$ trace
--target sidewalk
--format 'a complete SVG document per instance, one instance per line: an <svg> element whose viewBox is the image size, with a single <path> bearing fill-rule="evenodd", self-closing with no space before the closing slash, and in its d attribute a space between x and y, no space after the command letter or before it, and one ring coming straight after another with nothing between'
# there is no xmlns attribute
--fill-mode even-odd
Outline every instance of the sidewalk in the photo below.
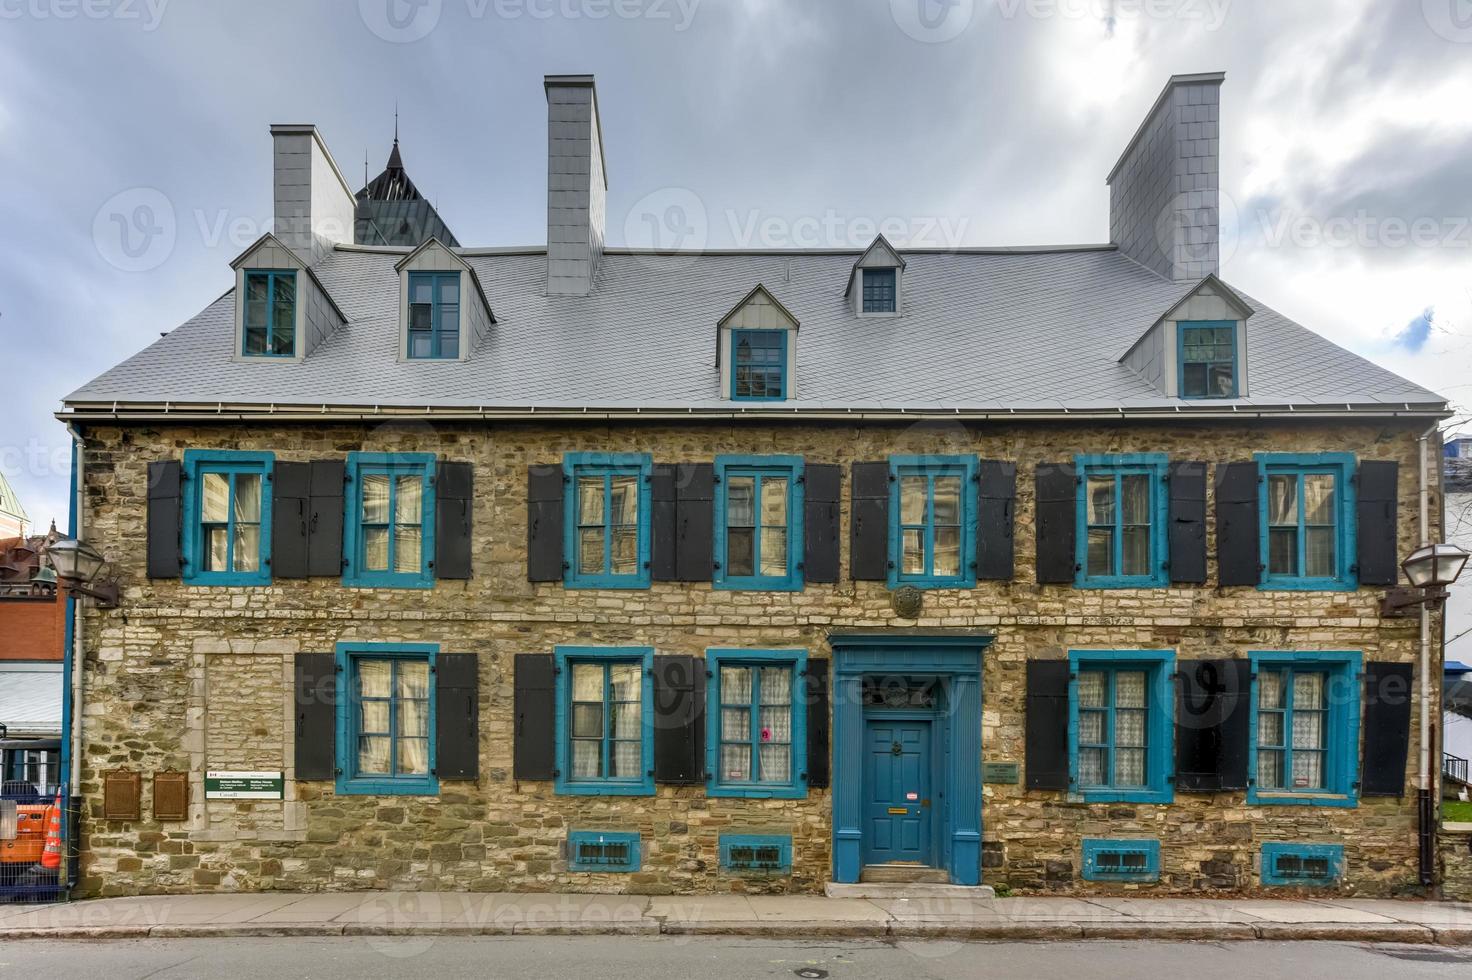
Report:
<svg viewBox="0 0 1472 980"><path fill-rule="evenodd" d="M629 896L550 894L370 893L282 893L116 898L40 907L0 905L0 939L67 938L510 935L735 935L780 938L840 938L1016 941L1102 939L1219 940L1334 940L1472 945L1472 904L1342 899L1288 901L1100 898L950 898L876 899L721 895L656 898Z"/></svg>

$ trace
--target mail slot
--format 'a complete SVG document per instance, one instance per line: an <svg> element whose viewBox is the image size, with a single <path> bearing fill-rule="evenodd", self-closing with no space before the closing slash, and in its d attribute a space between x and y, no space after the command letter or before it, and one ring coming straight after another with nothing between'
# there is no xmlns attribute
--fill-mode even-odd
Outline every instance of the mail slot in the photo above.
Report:
<svg viewBox="0 0 1472 980"><path fill-rule="evenodd" d="M906 815L910 811L905 807L888 807L888 813L892 815Z"/></svg>

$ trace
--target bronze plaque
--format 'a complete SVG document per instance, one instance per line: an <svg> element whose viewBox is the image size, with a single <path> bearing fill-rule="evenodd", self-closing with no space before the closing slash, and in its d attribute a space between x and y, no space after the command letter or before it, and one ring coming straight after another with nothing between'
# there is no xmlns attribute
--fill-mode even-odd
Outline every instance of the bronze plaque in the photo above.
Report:
<svg viewBox="0 0 1472 980"><path fill-rule="evenodd" d="M141 773L126 770L115 770L103 772L104 787L103 818L110 821L138 821L141 817Z"/></svg>
<svg viewBox="0 0 1472 980"><path fill-rule="evenodd" d="M153 783L153 815L156 820L177 822L188 820L189 789L188 774L181 772L155 772Z"/></svg>

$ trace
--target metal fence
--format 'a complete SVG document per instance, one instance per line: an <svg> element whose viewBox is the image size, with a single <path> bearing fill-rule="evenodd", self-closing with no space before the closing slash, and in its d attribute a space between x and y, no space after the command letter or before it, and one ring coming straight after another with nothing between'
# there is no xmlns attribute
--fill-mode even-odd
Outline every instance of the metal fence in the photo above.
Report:
<svg viewBox="0 0 1472 980"><path fill-rule="evenodd" d="M1469 760L1444 752L1443 764L1443 773L1446 778L1466 785L1469 781Z"/></svg>
<svg viewBox="0 0 1472 980"><path fill-rule="evenodd" d="M63 791L44 793L36 785L20 782L0 783L0 903L48 903L64 899L74 878L78 815L68 794ZM59 822L62 837L57 841L52 828ZM48 836L54 846L48 855Z"/></svg>

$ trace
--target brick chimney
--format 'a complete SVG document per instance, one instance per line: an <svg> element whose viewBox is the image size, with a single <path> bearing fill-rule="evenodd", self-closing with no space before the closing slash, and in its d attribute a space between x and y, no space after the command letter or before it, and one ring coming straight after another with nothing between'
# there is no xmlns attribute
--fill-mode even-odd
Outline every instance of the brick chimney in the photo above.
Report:
<svg viewBox="0 0 1472 980"><path fill-rule="evenodd" d="M274 234L309 265L314 265L326 256L334 243L352 243L354 239L355 197L314 125L307 124L278 124L270 126L273 139Z"/></svg>
<svg viewBox="0 0 1472 980"><path fill-rule="evenodd" d="M1125 254L1169 279L1193 282L1219 270L1219 94L1224 72L1172 76L1107 179L1110 190L1110 240Z"/></svg>
<svg viewBox="0 0 1472 980"><path fill-rule="evenodd" d="M549 75L543 79L548 107L548 253L546 294L584 296L590 292L604 245L607 184L594 77L590 75Z"/></svg>

